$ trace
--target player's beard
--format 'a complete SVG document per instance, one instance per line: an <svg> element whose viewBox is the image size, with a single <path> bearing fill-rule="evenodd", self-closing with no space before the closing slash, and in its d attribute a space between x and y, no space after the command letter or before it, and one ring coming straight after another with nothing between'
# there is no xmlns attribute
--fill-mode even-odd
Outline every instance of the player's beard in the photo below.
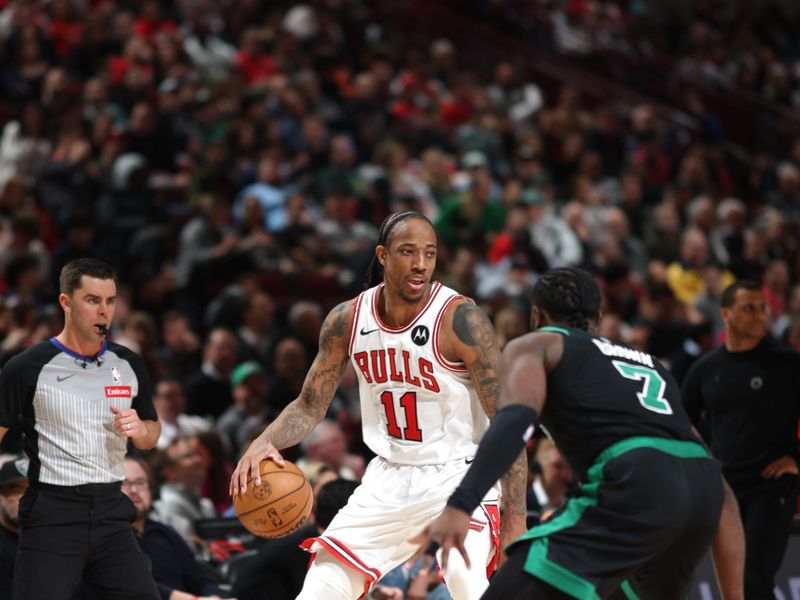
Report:
<svg viewBox="0 0 800 600"><path fill-rule="evenodd" d="M405 286L402 286L399 291L399 295L403 301L410 304L414 304L418 303L427 296L430 286L430 281L428 280L422 288L420 292L415 295L406 292Z"/></svg>

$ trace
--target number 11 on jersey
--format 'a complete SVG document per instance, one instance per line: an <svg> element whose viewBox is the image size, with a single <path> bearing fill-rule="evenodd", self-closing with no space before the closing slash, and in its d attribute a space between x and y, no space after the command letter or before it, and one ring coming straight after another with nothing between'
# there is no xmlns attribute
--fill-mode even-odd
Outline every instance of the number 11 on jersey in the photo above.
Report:
<svg viewBox="0 0 800 600"><path fill-rule="evenodd" d="M422 433L418 425L417 412L417 399L416 392L410 391L403 393L400 397L398 403L404 413L406 426L401 429L398 423L395 402L395 396L393 392L388 390L381 393L380 400L386 413L387 433L392 437L399 439L416 442L422 442Z"/></svg>

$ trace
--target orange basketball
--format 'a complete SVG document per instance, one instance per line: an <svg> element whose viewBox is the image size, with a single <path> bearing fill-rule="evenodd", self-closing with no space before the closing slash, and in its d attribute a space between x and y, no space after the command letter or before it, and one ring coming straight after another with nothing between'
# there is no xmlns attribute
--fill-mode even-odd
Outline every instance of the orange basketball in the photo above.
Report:
<svg viewBox="0 0 800 600"><path fill-rule="evenodd" d="M255 535L268 538L282 537L294 531L303 525L311 512L313 504L313 494L311 486L299 468L287 460L282 468L271 460L265 460L260 463L261 484L254 487L254 480L249 478L247 491L234 497L233 505L237 516L244 527Z"/></svg>

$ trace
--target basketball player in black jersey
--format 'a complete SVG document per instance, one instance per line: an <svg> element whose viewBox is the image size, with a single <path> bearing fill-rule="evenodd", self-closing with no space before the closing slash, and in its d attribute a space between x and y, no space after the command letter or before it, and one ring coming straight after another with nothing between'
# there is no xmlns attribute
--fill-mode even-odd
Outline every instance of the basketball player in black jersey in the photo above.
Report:
<svg viewBox="0 0 800 600"><path fill-rule="evenodd" d="M721 474L720 465L709 457L683 411L678 385L665 368L648 354L594 336L587 331L597 323L601 297L592 276L576 268L549 270L538 282L533 293L532 325L535 331L509 343L502 355L500 410L481 443L473 465L448 502L448 507L417 541L428 537L442 545L445 560L451 547L464 555L463 542L469 523L469 515L486 490L505 471L539 423L553 439L582 483L579 493L546 522L534 528L509 547L509 560L495 577L483 598L494 600L577 598L582 599L685 599L694 568L711 544L721 591L725 600L743 599L743 535L736 502Z"/></svg>

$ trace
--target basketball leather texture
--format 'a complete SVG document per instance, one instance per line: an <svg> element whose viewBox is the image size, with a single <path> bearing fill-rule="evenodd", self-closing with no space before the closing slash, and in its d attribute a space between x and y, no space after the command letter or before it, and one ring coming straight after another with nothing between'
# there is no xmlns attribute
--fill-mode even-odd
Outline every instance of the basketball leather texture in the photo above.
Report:
<svg viewBox="0 0 800 600"><path fill-rule="evenodd" d="M289 461L285 461L283 467L278 466L273 460L263 460L260 465L261 484L254 487L254 479L249 479L247 491L234 497L234 509L242 525L253 534L268 538L276 538L285 536L302 526L308 518L313 506L313 492L310 484L298 467Z"/></svg>

